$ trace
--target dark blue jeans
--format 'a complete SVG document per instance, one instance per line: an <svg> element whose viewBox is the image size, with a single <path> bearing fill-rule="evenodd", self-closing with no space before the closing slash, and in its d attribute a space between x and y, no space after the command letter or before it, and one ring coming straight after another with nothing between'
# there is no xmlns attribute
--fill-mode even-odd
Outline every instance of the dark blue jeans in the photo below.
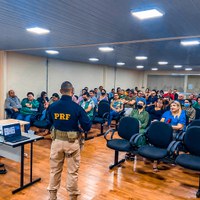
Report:
<svg viewBox="0 0 200 200"><path fill-rule="evenodd" d="M19 113L21 114L18 114L17 118L18 120L22 120L25 121L30 122L31 116L32 115L26 115ZM30 128L30 123L28 124L26 124L24 128L25 128L25 132L28 133L28 131Z"/></svg>
<svg viewBox="0 0 200 200"><path fill-rule="evenodd" d="M111 110L110 113L108 120L108 124L110 127L111 122L114 116L115 117L119 116L119 113L113 110Z"/></svg>

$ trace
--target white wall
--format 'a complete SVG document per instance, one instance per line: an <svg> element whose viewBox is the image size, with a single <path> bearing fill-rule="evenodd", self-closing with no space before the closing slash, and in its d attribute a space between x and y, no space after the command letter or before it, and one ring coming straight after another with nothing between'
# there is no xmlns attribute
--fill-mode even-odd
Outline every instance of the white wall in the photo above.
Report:
<svg viewBox="0 0 200 200"><path fill-rule="evenodd" d="M142 88L143 78L143 72L131 70L132 69L126 69L126 70L121 68L117 68L116 75L116 87L120 87L124 89L130 88L131 89L135 88L136 86L140 89Z"/></svg>
<svg viewBox="0 0 200 200"><path fill-rule="evenodd" d="M145 88L148 87L148 83L147 85L148 80L146 79L148 79L148 75L158 75L162 77L162 75L167 76L165 75L173 76L177 76L184 77L184 92L190 92L192 91L188 90L189 84L191 84L192 84L195 89L193 89L195 93L196 92L198 93L200 92L193 82L191 83L191 79L193 79L190 77L195 77L196 81L200 76L199 72L187 71L181 71L178 70L174 71L145 71L144 76L144 86ZM171 80L167 80L167 81L163 79L163 81L167 83ZM176 88L180 87L180 85L177 85Z"/></svg>
<svg viewBox="0 0 200 200"><path fill-rule="evenodd" d="M10 52L7 55L7 75L6 80L8 81L4 83L7 91L11 89L15 90L17 96L21 99L25 97L27 92L32 91L36 97L44 90L45 92L48 87L48 95L51 96L55 92L59 92L60 86L62 82L67 80L71 81L75 88L75 93L79 95L80 90L86 86L90 89L103 85L109 93L111 88L120 86L122 88L132 88L136 86L142 87L143 72L140 72L129 69L125 69L119 68L116 70L112 67L74 62L70 62L59 60L53 59L49 59L48 66L48 86L46 83L47 74L46 61L46 57L40 57Z"/></svg>
<svg viewBox="0 0 200 200"><path fill-rule="evenodd" d="M103 71L104 67L102 66L86 64L75 62L69 62L51 59L50 61L49 59L49 82L49 95L50 95L55 92L58 92L60 88L61 83L65 81L70 81L73 85L75 89L75 94L79 95L81 90L82 89L86 86L90 87L88 88L90 89L94 89L94 87L98 87L98 86L103 84Z"/></svg>
<svg viewBox="0 0 200 200"><path fill-rule="evenodd" d="M22 54L12 53L9 52L7 56L7 86L6 84L7 91L11 89L13 89L16 93L20 99L26 97L27 92L32 91L35 95L35 96L39 95L42 90L46 90L46 84L45 86L46 80L46 59L41 57L31 56Z"/></svg>

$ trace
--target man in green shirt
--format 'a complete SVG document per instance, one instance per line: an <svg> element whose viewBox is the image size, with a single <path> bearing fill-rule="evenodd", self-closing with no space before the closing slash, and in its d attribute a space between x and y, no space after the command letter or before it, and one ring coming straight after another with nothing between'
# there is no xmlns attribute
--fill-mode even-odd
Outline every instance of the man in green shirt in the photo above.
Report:
<svg viewBox="0 0 200 200"><path fill-rule="evenodd" d="M94 110L95 106L94 102L91 98L89 93L88 92L84 92L82 96L83 100L81 100L80 105L85 111L86 111L87 115L92 122Z"/></svg>

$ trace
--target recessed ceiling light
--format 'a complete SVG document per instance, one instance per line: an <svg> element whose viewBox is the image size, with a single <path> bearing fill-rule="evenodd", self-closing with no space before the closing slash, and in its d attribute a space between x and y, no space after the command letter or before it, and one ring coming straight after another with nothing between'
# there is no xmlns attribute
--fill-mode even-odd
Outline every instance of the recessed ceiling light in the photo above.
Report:
<svg viewBox="0 0 200 200"><path fill-rule="evenodd" d="M114 48L110 47L99 47L98 49L103 52L110 52L114 50Z"/></svg>
<svg viewBox="0 0 200 200"><path fill-rule="evenodd" d="M153 18L158 17L160 17L164 15L164 13L156 9L148 9L150 10L136 11L131 11L131 14L136 17L142 20L145 19Z"/></svg>
<svg viewBox="0 0 200 200"><path fill-rule="evenodd" d="M148 58L145 56L136 56L135 59L140 60L146 60Z"/></svg>
<svg viewBox="0 0 200 200"><path fill-rule="evenodd" d="M174 65L174 68L182 68L182 65Z"/></svg>
<svg viewBox="0 0 200 200"><path fill-rule="evenodd" d="M58 52L60 51L52 50L46 50L45 52L49 54L55 55L60 53Z"/></svg>
<svg viewBox="0 0 200 200"><path fill-rule="evenodd" d="M198 40L193 40L189 41L181 41L181 45L186 46L190 46L199 45L200 43Z"/></svg>
<svg viewBox="0 0 200 200"><path fill-rule="evenodd" d="M169 63L166 61L159 61L158 64L161 65L167 65Z"/></svg>
<svg viewBox="0 0 200 200"><path fill-rule="evenodd" d="M151 70L156 71L159 69L157 68L151 68Z"/></svg>
<svg viewBox="0 0 200 200"><path fill-rule="evenodd" d="M126 64L123 62L117 62L117 65L120 66L122 66Z"/></svg>
<svg viewBox="0 0 200 200"><path fill-rule="evenodd" d="M186 71L191 71L193 69L191 68L185 68Z"/></svg>
<svg viewBox="0 0 200 200"><path fill-rule="evenodd" d="M145 67L140 65L135 67L138 69L141 69Z"/></svg>
<svg viewBox="0 0 200 200"><path fill-rule="evenodd" d="M100 60L97 58L89 58L89 61L96 62Z"/></svg>
<svg viewBox="0 0 200 200"><path fill-rule="evenodd" d="M50 30L42 28L36 27L32 27L34 28L29 28L25 29L29 32L31 32L37 34L47 34L51 31Z"/></svg>

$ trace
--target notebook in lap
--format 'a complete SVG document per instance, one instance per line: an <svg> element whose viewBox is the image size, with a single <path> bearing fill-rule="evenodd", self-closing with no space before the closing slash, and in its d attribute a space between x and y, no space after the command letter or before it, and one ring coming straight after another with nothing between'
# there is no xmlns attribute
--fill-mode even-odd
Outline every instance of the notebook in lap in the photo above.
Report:
<svg viewBox="0 0 200 200"><path fill-rule="evenodd" d="M16 124L14 124L4 125L2 128L3 135L4 137L4 141L9 142L15 143L21 141L23 141L31 138L23 136L21 134L21 128L19 123Z"/></svg>

